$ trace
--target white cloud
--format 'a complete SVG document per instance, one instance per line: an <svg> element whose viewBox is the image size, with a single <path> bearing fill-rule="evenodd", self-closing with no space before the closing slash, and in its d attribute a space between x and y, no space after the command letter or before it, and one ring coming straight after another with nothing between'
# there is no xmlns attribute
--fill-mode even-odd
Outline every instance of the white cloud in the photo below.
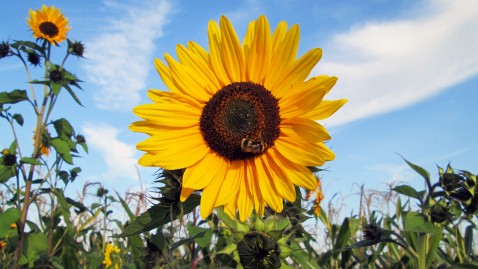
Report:
<svg viewBox="0 0 478 269"><path fill-rule="evenodd" d="M340 79L328 98L348 98L349 102L327 122L332 125L342 124L366 117L394 110L423 100L478 73L478 19L476 12L478 8L478 1L458 0L429 0L414 12L417 18L377 23L370 23L352 28L349 32L336 35L324 51L324 61L316 67L314 74L321 73L337 75Z"/></svg>
<svg viewBox="0 0 478 269"><path fill-rule="evenodd" d="M395 164L379 164L370 166L366 168L369 171L378 173L386 175L383 177L384 183L400 183L409 182L419 177L407 164L399 164L393 163Z"/></svg>
<svg viewBox="0 0 478 269"><path fill-rule="evenodd" d="M152 67L152 54L155 47L154 41L161 36L164 25L168 23L167 15L171 13L172 6L165 0L155 0L144 3L134 2L134 6L127 6L114 2L105 2L109 9L119 10L118 15L121 19L114 19L103 29L97 38L86 43L87 47L86 56L89 60L83 66L87 72L89 81L99 86L99 90L95 94L94 100L97 108L108 110L119 110L128 111L140 101L140 91L144 90L147 76Z"/></svg>
<svg viewBox="0 0 478 269"><path fill-rule="evenodd" d="M88 144L90 148L99 152L99 155L103 158L106 165L105 169L106 171L100 177L107 180L128 179L130 180L138 178L136 167L137 159L135 156L136 151L135 147L124 142L123 142L118 138L119 130L107 124L90 124L85 125L82 129Z"/></svg>

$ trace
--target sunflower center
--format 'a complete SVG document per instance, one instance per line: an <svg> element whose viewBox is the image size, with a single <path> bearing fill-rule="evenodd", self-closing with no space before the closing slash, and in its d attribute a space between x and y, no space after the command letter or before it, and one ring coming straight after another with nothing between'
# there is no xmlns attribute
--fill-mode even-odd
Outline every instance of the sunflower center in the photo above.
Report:
<svg viewBox="0 0 478 269"><path fill-rule="evenodd" d="M273 96L269 90L258 84L247 82L237 82L224 87L215 94L212 97L204 106L200 120L200 129L204 139L210 148L228 160L243 160L253 158L266 152L268 148L274 145L274 141L280 136L280 118L278 100Z"/></svg>
<svg viewBox="0 0 478 269"><path fill-rule="evenodd" d="M58 27L53 23L48 21L40 24L39 28L42 33L50 37L50 38L54 37L58 35L59 31Z"/></svg>

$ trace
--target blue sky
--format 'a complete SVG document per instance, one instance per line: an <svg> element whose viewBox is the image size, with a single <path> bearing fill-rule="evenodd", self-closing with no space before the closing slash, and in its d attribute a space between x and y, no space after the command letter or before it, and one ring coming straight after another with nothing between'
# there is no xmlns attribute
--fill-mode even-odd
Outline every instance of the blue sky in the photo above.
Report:
<svg viewBox="0 0 478 269"><path fill-rule="evenodd" d="M361 184L373 189L386 190L386 183L401 181L409 183L419 188L423 186L421 179L410 170L398 154L428 169L436 177L436 165L446 166L449 161L455 167L477 173L478 89L478 2L473 0L430 0L306 1L302 0L195 1L148 0L142 1L86 0L82 1L45 1L44 4L58 6L68 18L72 29L68 34L70 39L78 39L86 44L86 60L70 59L67 68L86 82L81 85L85 91L77 93L86 108L77 107L68 95L62 95L54 117L64 117L70 120L78 132L85 134L91 152L75 162L84 169L75 186L79 190L85 182L99 181L121 192L140 188L135 162L143 154L135 149L135 144L147 136L128 131L129 124L138 119L130 112L135 105L147 102L146 91L151 88L166 89L156 72L153 63L154 58L162 58L165 52L175 56L175 46L193 40L207 48L207 22L225 15L230 19L242 40L249 21L256 19L260 15L266 15L274 28L283 19L290 25L299 24L301 31L300 54L314 47L323 48L323 57L311 75L325 74L338 76L338 82L326 99L348 98L349 102L338 112L323 123L333 136L328 144L336 154L336 160L326 164L327 172L322 173L326 201L338 193L343 197L353 197ZM37 1L7 1L0 11L3 23L0 29L0 40L29 39L31 35L25 20L29 8L40 9L42 3ZM12 59L1 59L0 64L0 92L27 87L26 77L20 64ZM8 124L0 121L0 147L7 147L11 140ZM148 185L152 182L155 169L138 167L142 182ZM344 198L345 209L352 210L354 199ZM31 133L25 129L24 144L28 145ZM65 48L64 43L57 54Z"/></svg>

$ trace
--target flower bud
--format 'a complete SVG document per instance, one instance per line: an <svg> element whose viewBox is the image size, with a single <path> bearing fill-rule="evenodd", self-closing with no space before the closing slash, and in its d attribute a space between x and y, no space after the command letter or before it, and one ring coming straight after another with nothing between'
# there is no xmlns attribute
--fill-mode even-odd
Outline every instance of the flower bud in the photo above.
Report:
<svg viewBox="0 0 478 269"><path fill-rule="evenodd" d="M40 56L35 52L29 52L27 58L27 59L30 63L31 64L34 66L38 66L40 63Z"/></svg>
<svg viewBox="0 0 478 269"><path fill-rule="evenodd" d="M0 45L0 59L8 56L11 54L10 47L8 43L6 42L1 42Z"/></svg>
<svg viewBox="0 0 478 269"><path fill-rule="evenodd" d="M238 244L237 251L238 249L241 264L245 269L262 268L266 269L271 268L278 268L281 266L281 262L279 248L277 242L269 235L265 233L256 232L252 232L245 235L243 239Z"/></svg>

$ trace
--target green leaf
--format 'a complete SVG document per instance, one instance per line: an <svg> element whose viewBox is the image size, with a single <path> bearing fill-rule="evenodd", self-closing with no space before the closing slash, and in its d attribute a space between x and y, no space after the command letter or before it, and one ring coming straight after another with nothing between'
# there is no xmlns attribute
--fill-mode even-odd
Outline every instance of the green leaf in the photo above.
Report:
<svg viewBox="0 0 478 269"><path fill-rule="evenodd" d="M53 93L58 96L60 92L62 85L58 83L56 83L52 81L50 83L50 88Z"/></svg>
<svg viewBox="0 0 478 269"><path fill-rule="evenodd" d="M406 196L420 200L421 200L421 196L419 194L413 187L406 185L401 185L394 187L393 190L398 193L402 194Z"/></svg>
<svg viewBox="0 0 478 269"><path fill-rule="evenodd" d="M237 230L237 222L229 217L224 211L225 210L221 207L220 207L216 209L216 211L217 215L220 220L233 231Z"/></svg>
<svg viewBox="0 0 478 269"><path fill-rule="evenodd" d="M15 114L11 117L13 117L13 120L14 118L16 122L21 126L23 126L24 120L21 114Z"/></svg>
<svg viewBox="0 0 478 269"><path fill-rule="evenodd" d="M57 137L58 138L53 138L50 142L51 146L53 146L62 159L63 160L69 164L73 164L72 155L71 157L70 148L68 144L68 143L61 139Z"/></svg>
<svg viewBox="0 0 478 269"><path fill-rule="evenodd" d="M402 156L401 156L404 161L414 170L423 177L426 181L429 186L430 184L430 175L428 171L427 171L423 168L412 163L407 160Z"/></svg>
<svg viewBox="0 0 478 269"><path fill-rule="evenodd" d="M415 212L408 212L405 216L404 231L413 232L432 233L434 234L441 233L441 229L435 226L431 223L426 221L426 217L422 214Z"/></svg>
<svg viewBox="0 0 478 269"><path fill-rule="evenodd" d="M202 231L204 232L201 232L192 237L187 238L180 240L176 242L171 246L171 250L173 250L178 247L184 244L192 242L196 239L202 237L203 237L206 232L207 231Z"/></svg>
<svg viewBox="0 0 478 269"><path fill-rule="evenodd" d="M210 245L213 233L212 229L194 226L192 226L190 222L187 228L189 234L199 246L200 247L204 248ZM204 235L199 237L197 235L202 233Z"/></svg>
<svg viewBox="0 0 478 269"><path fill-rule="evenodd" d="M41 232L38 232L34 233L29 233L26 238L24 252L24 254L27 254L27 258L29 253L46 254L48 243L48 242L47 238L45 234Z"/></svg>
<svg viewBox="0 0 478 269"><path fill-rule="evenodd" d="M339 250L344 248L347 242L351 237L351 235L352 231L351 231L349 218L345 218L341 226L337 237L334 246L334 250Z"/></svg>
<svg viewBox="0 0 478 269"><path fill-rule="evenodd" d="M428 243L428 248L426 258L426 268L431 268L432 263L435 261L435 256L437 252L439 245L440 245L443 234L443 233L439 232L441 233L436 233L432 235L429 242Z"/></svg>
<svg viewBox="0 0 478 269"><path fill-rule="evenodd" d="M0 105L5 104L12 104L17 103L23 101L29 100L27 94L25 90L19 90L17 89L11 92L0 92Z"/></svg>
<svg viewBox="0 0 478 269"><path fill-rule="evenodd" d="M183 203L180 202L171 206L166 206L159 204L153 206L139 216L125 228L121 234L116 237L122 237L134 235L149 231L153 229L157 228L174 220L177 219L183 215L191 212L199 205L200 201L200 195L193 194Z"/></svg>
<svg viewBox="0 0 478 269"><path fill-rule="evenodd" d="M227 244L225 248L218 252L216 253L219 254L224 254L231 255L237 248L237 244Z"/></svg>
<svg viewBox="0 0 478 269"><path fill-rule="evenodd" d="M127 203L121 197L117 191L116 194L123 208L129 217L129 218L132 222L136 217L132 212Z"/></svg>
<svg viewBox="0 0 478 269"><path fill-rule="evenodd" d="M41 162L36 159L28 157L23 157L20 161L20 163L25 163L35 165L42 165Z"/></svg>
<svg viewBox="0 0 478 269"><path fill-rule="evenodd" d="M62 190L58 189L57 189L53 192L57 198L58 202L60 206L60 210L62 214L63 218L67 226L70 231L74 231L74 228L70 218L71 214L70 213L70 207L66 199Z"/></svg>
<svg viewBox="0 0 478 269"><path fill-rule="evenodd" d="M301 268L312 269L321 268L314 259L312 259L310 255L305 251L301 249L300 250L294 251L292 252L291 257L296 263L301 265L303 267Z"/></svg>
<svg viewBox="0 0 478 269"><path fill-rule="evenodd" d="M20 212L15 208L8 208L5 212L1 213L0 214L0 238L4 238L8 236L12 236L18 233L16 230L11 228L11 224L16 223L20 218Z"/></svg>
<svg viewBox="0 0 478 269"><path fill-rule="evenodd" d="M3 183L7 181L16 175L16 171L15 166L6 166L2 164L0 164L0 183Z"/></svg>
<svg viewBox="0 0 478 269"><path fill-rule="evenodd" d="M473 225L470 225L466 227L465 231L464 242L465 252L468 257L472 257L474 255L473 246L473 232L474 228Z"/></svg>
<svg viewBox="0 0 478 269"><path fill-rule="evenodd" d="M62 118L53 122L54 127L59 137L66 137L70 138L74 133L74 130L70 123L66 119Z"/></svg>
<svg viewBox="0 0 478 269"><path fill-rule="evenodd" d="M68 84L66 85L64 85L64 87L76 102L78 104L83 107L84 107L81 102L77 95L76 95Z"/></svg>

